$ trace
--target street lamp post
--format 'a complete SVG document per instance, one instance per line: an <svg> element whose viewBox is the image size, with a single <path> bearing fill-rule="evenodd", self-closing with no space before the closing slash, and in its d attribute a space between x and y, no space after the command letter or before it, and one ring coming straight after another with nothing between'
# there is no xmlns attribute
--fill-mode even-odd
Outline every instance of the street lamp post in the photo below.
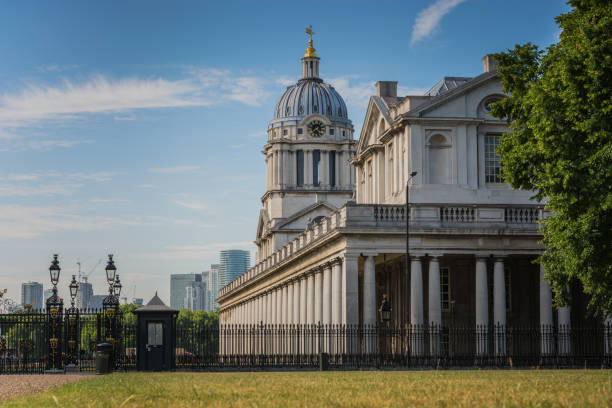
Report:
<svg viewBox="0 0 612 408"><path fill-rule="evenodd" d="M68 350L69 364L66 366L74 369L76 369L77 360L76 349L78 334L79 311L75 306L75 299L77 295L79 287L74 275L72 275L72 279L69 286L71 301L71 307L66 311L66 315L68 324L67 328L68 332Z"/></svg>
<svg viewBox="0 0 612 408"><path fill-rule="evenodd" d="M61 342L62 319L63 309L63 300L58 296L57 283L58 285L61 270L58 259L58 255L54 253L51 265L49 268L50 278L53 288L53 293L47 300L46 304L47 316L47 353L48 357L47 362L47 370L53 372L59 371L62 365L61 356L61 351L62 347Z"/></svg>
<svg viewBox="0 0 612 408"><path fill-rule="evenodd" d="M113 255L109 254L106 268L105 269L107 280L109 287L109 294L103 299L103 311L106 323L106 342L113 344L113 356L116 356L119 343L118 340L117 326L119 309L119 304L118 297L115 286L117 283L119 286L119 293L121 289L121 285L118 277L116 273L117 270L113 259ZM111 362L109 362L110 366L113 368L116 360L117 359L113 357Z"/></svg>
<svg viewBox="0 0 612 408"><path fill-rule="evenodd" d="M410 322L409 315L410 311L409 310L410 301L409 303L410 283L409 278L410 265L409 242L410 213L410 206L409 189L411 180L417 175L416 171L410 172L410 174L406 182L405 195L406 193L406 214L405 218L406 222L406 259L405 263L406 271L405 297L406 305L406 314L405 316L406 322Z"/></svg>

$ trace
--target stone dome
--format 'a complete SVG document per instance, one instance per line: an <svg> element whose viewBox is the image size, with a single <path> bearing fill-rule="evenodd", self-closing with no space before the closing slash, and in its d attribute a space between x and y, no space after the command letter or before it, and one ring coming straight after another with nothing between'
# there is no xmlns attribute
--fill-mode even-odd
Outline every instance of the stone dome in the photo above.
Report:
<svg viewBox="0 0 612 408"><path fill-rule="evenodd" d="M308 79L302 79L296 84L288 87L276 105L274 112L274 121L300 120L312 114L317 114L325 116L333 123L341 126L352 127L349 119L345 102L338 92L330 85L317 78L310 78Z"/></svg>

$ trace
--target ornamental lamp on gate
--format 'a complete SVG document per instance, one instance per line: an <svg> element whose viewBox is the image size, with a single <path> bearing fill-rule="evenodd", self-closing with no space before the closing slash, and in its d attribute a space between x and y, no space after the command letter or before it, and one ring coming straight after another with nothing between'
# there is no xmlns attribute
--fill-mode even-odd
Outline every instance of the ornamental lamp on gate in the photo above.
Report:
<svg viewBox="0 0 612 408"><path fill-rule="evenodd" d="M114 281L115 281L116 269L113 259L113 254L109 254L108 256L108 260L107 265L105 269L106 273L107 281L109 285L113 285Z"/></svg>
<svg viewBox="0 0 612 408"><path fill-rule="evenodd" d="M57 286L59 279L61 269L59 265L58 256L58 254L54 254L53 257L54 258L50 267L49 266L50 277L51 281L54 286Z"/></svg>
<svg viewBox="0 0 612 408"><path fill-rule="evenodd" d="M120 283L119 275L117 275L113 287L114 292L114 296L117 298L119 298L121 292L122 286L121 281Z"/></svg>
<svg viewBox="0 0 612 408"><path fill-rule="evenodd" d="M78 291L78 284L75 278L75 275L72 275L72 280L69 286L70 291L71 301L72 307L74 307L75 298L76 298Z"/></svg>

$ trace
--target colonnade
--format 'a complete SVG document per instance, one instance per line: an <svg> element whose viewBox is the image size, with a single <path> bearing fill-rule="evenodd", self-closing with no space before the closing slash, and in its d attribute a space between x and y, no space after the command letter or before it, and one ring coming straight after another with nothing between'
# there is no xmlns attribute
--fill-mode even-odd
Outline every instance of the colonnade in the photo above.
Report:
<svg viewBox="0 0 612 408"><path fill-rule="evenodd" d="M375 265L376 253L362 253L363 263L363 281L362 292L358 294L358 260L360 255L346 254L341 258L335 258L303 273L280 282L222 311L220 323L238 325L320 325L349 325L359 323L359 306L361 306L362 324L374 329L372 340L364 342L366 352L376 352L377 299ZM440 350L440 338L438 330L442 323L440 271L440 253L427 256L410 256L410 319L411 331L410 352L414 355L425 354L425 347L429 347L429 354L436 355ZM504 256L493 257L493 310L489 311L487 264L492 257L475 256L475 303L476 351L477 355L506 355L506 293ZM554 336L552 297L550 286L544 279L545 270L540 266L540 294L539 299L541 334L541 351L543 355L556 353L561 355L571 353L571 324L569 307L558 308L558 328ZM428 322L424 320L423 262L428 262ZM425 344L425 335L419 335L418 330L429 330L429 344ZM492 343L494 350L488 350Z"/></svg>
<svg viewBox="0 0 612 408"><path fill-rule="evenodd" d="M338 324L346 323L343 319L342 258L335 258L330 261L297 276L283 281L256 294L224 311L222 317L222 324L244 324L248 325L261 324L273 325Z"/></svg>

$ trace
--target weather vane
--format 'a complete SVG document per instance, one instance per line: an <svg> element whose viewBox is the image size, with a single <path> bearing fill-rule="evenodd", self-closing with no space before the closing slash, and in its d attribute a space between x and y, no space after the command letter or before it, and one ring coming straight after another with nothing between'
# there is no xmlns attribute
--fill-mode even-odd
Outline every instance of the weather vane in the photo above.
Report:
<svg viewBox="0 0 612 408"><path fill-rule="evenodd" d="M308 25L310 26L306 28L306 33L310 35L310 40L312 40L312 35L315 34L313 30L312 29L312 25Z"/></svg>

